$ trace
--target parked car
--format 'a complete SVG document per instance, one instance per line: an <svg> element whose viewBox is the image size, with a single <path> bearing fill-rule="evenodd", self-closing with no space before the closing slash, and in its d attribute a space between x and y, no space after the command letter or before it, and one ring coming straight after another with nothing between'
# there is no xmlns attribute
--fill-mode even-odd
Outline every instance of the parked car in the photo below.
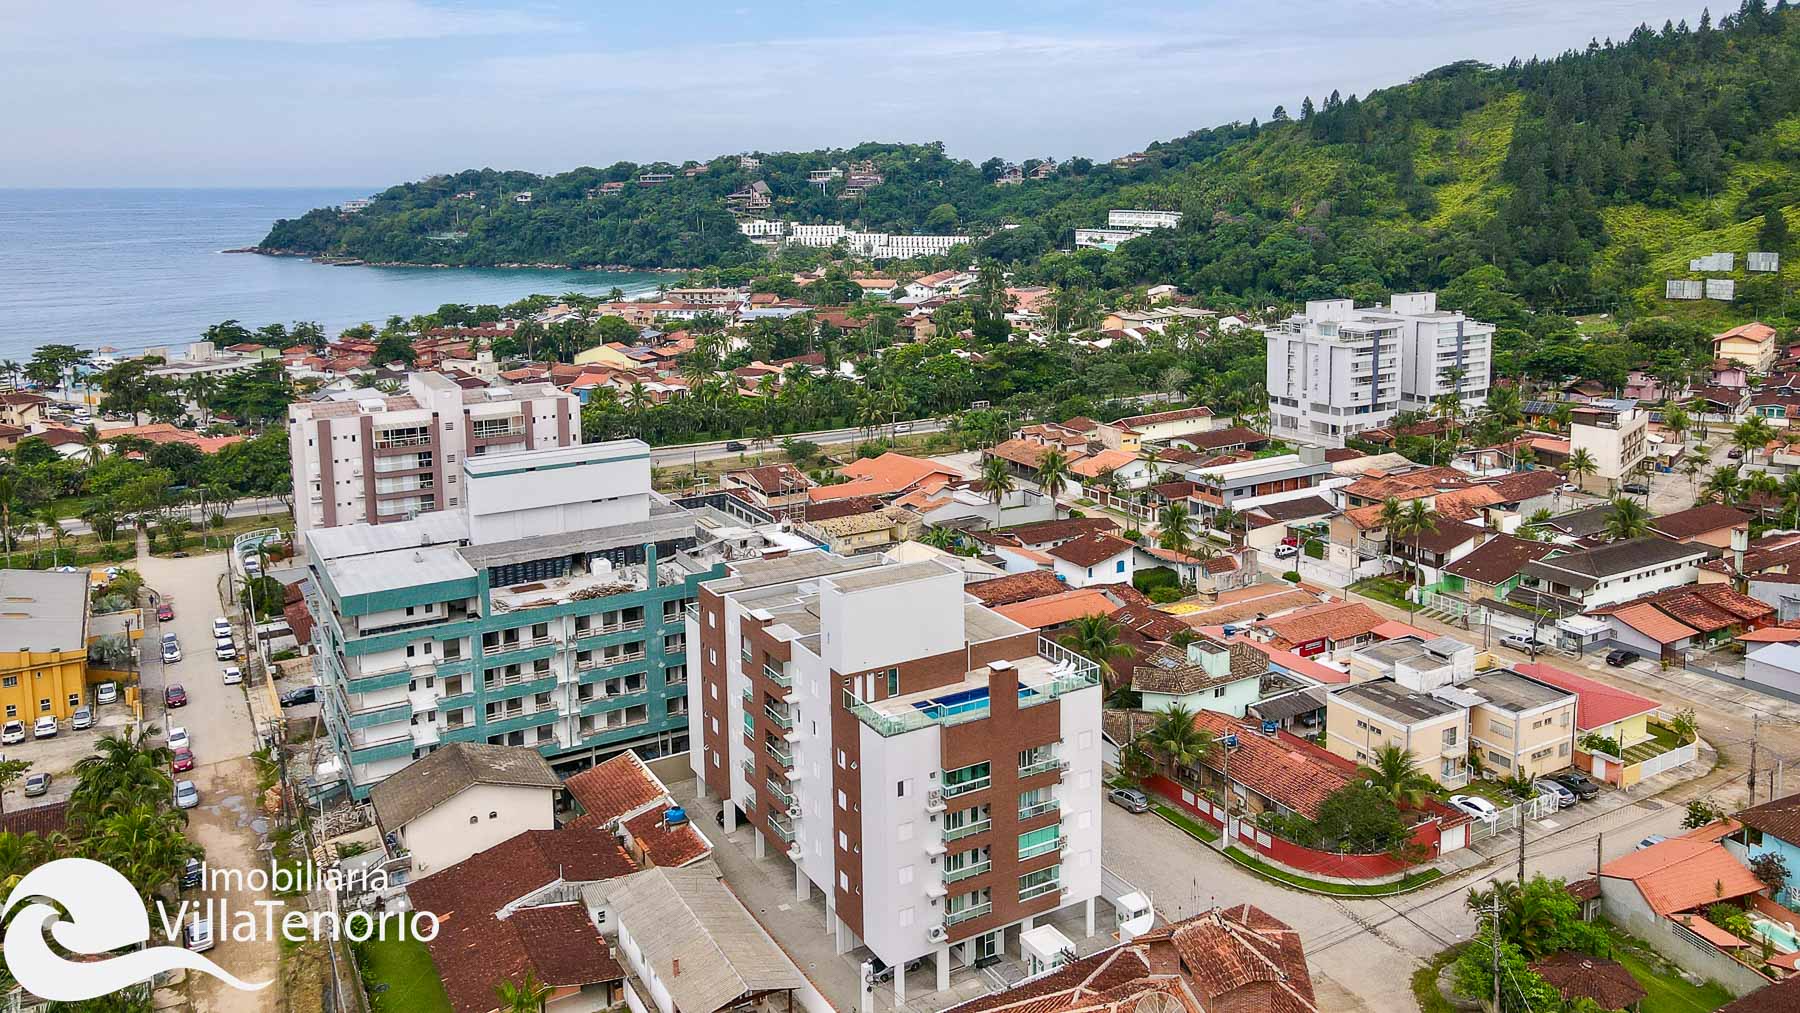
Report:
<svg viewBox="0 0 1800 1013"><path fill-rule="evenodd" d="M191 749L191 739L187 730L182 726L171 726L168 730L168 745L171 750Z"/></svg>
<svg viewBox="0 0 1800 1013"><path fill-rule="evenodd" d="M1124 788L1115 788L1108 792L1108 801L1132 813L1143 813L1148 811L1150 803L1146 795L1142 792L1134 789Z"/></svg>
<svg viewBox="0 0 1800 1013"><path fill-rule="evenodd" d="M1579 798L1574 792L1565 786L1553 780L1546 778L1541 778L1534 781L1533 785L1540 794L1549 795L1556 798L1559 808L1565 808L1575 805Z"/></svg>
<svg viewBox="0 0 1800 1013"><path fill-rule="evenodd" d="M88 707L82 707L75 710L72 715L71 726L72 730L84 730L93 727L94 721L93 713Z"/></svg>
<svg viewBox="0 0 1800 1013"><path fill-rule="evenodd" d="M179 643L174 641L165 641L162 650L162 661L166 664L182 661L182 653Z"/></svg>
<svg viewBox="0 0 1800 1013"><path fill-rule="evenodd" d="M186 862L179 882L182 889L198 888L204 880L204 864L199 858L189 858Z"/></svg>
<svg viewBox="0 0 1800 1013"><path fill-rule="evenodd" d="M1623 492L1629 495L1640 495L1645 496L1649 495L1650 489L1646 483L1638 482L1627 482L1622 485Z"/></svg>
<svg viewBox="0 0 1800 1013"><path fill-rule="evenodd" d="M1275 559L1285 559L1294 557L1298 555L1299 551L1298 547L1293 545L1284 544L1277 546L1274 552Z"/></svg>
<svg viewBox="0 0 1800 1013"><path fill-rule="evenodd" d="M1563 493L1574 493L1578 491L1578 487L1574 483L1564 482L1557 486L1557 491Z"/></svg>
<svg viewBox="0 0 1800 1013"><path fill-rule="evenodd" d="M1743 458L1744 454L1743 448L1737 447L1732 447L1728 453L1728 458L1732 460L1738 460Z"/></svg>
<svg viewBox="0 0 1800 1013"><path fill-rule="evenodd" d="M31 773L25 777L23 792L26 797L41 797L48 793L53 777L48 773Z"/></svg>
<svg viewBox="0 0 1800 1013"><path fill-rule="evenodd" d="M179 684L172 684L165 689L165 707L170 708L177 708L186 706L188 702L188 697L183 686Z"/></svg>
<svg viewBox="0 0 1800 1013"><path fill-rule="evenodd" d="M215 640L215 659L222 661L236 660L237 656L237 648L231 638L226 637Z"/></svg>
<svg viewBox="0 0 1800 1013"><path fill-rule="evenodd" d="M176 783L175 790L175 803L178 808L189 809L197 807L200 800L199 791L192 780L181 780Z"/></svg>
<svg viewBox="0 0 1800 1013"><path fill-rule="evenodd" d="M280 704L285 707L312 703L316 701L316 686L305 686L283 693L280 698Z"/></svg>
<svg viewBox="0 0 1800 1013"><path fill-rule="evenodd" d="M196 919L187 924L182 931L182 942L184 947L195 952L202 952L212 949L215 942L209 919Z"/></svg>
<svg viewBox="0 0 1800 1013"><path fill-rule="evenodd" d="M870 976L873 983L879 984L891 981L895 969L877 956L871 955L869 962L871 966ZM916 958L906 962L905 967L907 972L915 971L923 965L923 958Z"/></svg>
<svg viewBox="0 0 1800 1013"><path fill-rule="evenodd" d="M232 636L233 628L230 622L224 617L214 617L213 622L213 634L215 639Z"/></svg>
<svg viewBox="0 0 1800 1013"><path fill-rule="evenodd" d="M1546 646L1544 642L1523 634L1512 634L1502 638L1503 645L1518 651L1526 653L1534 653L1543 651Z"/></svg>
<svg viewBox="0 0 1800 1013"><path fill-rule="evenodd" d="M1598 785L1584 774L1577 771L1565 771L1550 775L1549 779L1555 781L1574 793L1583 801L1596 797L1599 791Z"/></svg>
<svg viewBox="0 0 1800 1013"><path fill-rule="evenodd" d="M46 716L38 719L34 724L32 734L34 739L54 738L58 733L59 727L57 719L53 716Z"/></svg>
<svg viewBox="0 0 1800 1013"><path fill-rule="evenodd" d="M1625 667L1639 660L1640 656L1637 652L1626 649L1616 649L1609 652L1604 659L1606 664L1613 667Z"/></svg>
<svg viewBox="0 0 1800 1013"><path fill-rule="evenodd" d="M96 685L96 704L103 705L117 702L119 695L118 685L114 682L108 681Z"/></svg>
<svg viewBox="0 0 1800 1013"><path fill-rule="evenodd" d="M748 450L747 445L740 441L732 440L725 443L725 449L730 452L744 452Z"/></svg>
<svg viewBox="0 0 1800 1013"><path fill-rule="evenodd" d="M1486 799L1478 796L1458 794L1451 796L1448 801L1450 805L1475 818L1487 823L1494 823L1498 817L1498 809Z"/></svg>
<svg viewBox="0 0 1800 1013"><path fill-rule="evenodd" d="M1635 846L1634 850L1641 850L1652 847L1663 842L1667 839L1665 835L1650 835L1643 839Z"/></svg>
<svg viewBox="0 0 1800 1013"><path fill-rule="evenodd" d="M173 750L172 769L176 772L184 772L192 770L195 765L195 758L191 748L183 747Z"/></svg>
<svg viewBox="0 0 1800 1013"><path fill-rule="evenodd" d="M241 668L234 666L230 666L223 669L223 683L226 685L237 685L243 683L243 674Z"/></svg>
<svg viewBox="0 0 1800 1013"><path fill-rule="evenodd" d="M6 722L0 729L0 744L10 745L23 743L28 735L24 723L19 720L12 720Z"/></svg>
<svg viewBox="0 0 1800 1013"><path fill-rule="evenodd" d="M175 617L175 613L171 604L164 602L158 606L157 613L158 620L164 622L172 621Z"/></svg>
<svg viewBox="0 0 1800 1013"><path fill-rule="evenodd" d="M734 804L733 808L736 812L736 821L738 826L742 826L747 823L747 819L742 809ZM723 807L715 817L715 822L723 828L724 824L725 811Z"/></svg>

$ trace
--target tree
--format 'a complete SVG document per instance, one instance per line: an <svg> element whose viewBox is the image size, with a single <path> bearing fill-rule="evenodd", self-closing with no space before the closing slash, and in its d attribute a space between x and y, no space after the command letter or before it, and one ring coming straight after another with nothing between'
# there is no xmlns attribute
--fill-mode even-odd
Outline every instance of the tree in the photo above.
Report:
<svg viewBox="0 0 1800 1013"><path fill-rule="evenodd" d="M494 987L500 1013L542 1013L546 1000L553 990L538 979L535 970L528 968L520 979L501 981Z"/></svg>
<svg viewBox="0 0 1800 1013"><path fill-rule="evenodd" d="M1157 515L1158 535L1158 545L1162 548L1177 552L1187 553L1193 542L1189 528L1190 516L1183 504L1178 502L1171 502L1160 508Z"/></svg>
<svg viewBox="0 0 1800 1013"><path fill-rule="evenodd" d="M1683 743L1691 743L1698 740L1698 727L1696 715L1693 708L1684 708L1676 712L1670 723L1670 728Z"/></svg>
<svg viewBox="0 0 1800 1013"><path fill-rule="evenodd" d="M1778 894L1785 888L1791 874L1782 855L1776 852L1764 852L1752 858L1749 863L1749 867L1758 880L1770 887L1772 894Z"/></svg>
<svg viewBox="0 0 1800 1013"><path fill-rule="evenodd" d="M1414 755L1403 747L1391 744L1380 747L1373 756L1371 765L1361 767L1358 774L1396 805L1416 807L1425 795L1435 788L1435 782L1418 769Z"/></svg>
<svg viewBox="0 0 1800 1013"><path fill-rule="evenodd" d="M1765 214L1763 223L1759 230L1757 242L1759 251L1774 252L1784 252L1788 237L1788 224L1783 211L1780 207L1771 207Z"/></svg>
<svg viewBox="0 0 1800 1013"><path fill-rule="evenodd" d="M1352 782L1334 792L1322 802L1310 831L1310 840L1295 842L1318 849L1366 854L1377 853L1393 853L1405 848L1409 840L1409 830L1394 801L1379 787L1358 782ZM1300 828L1288 827L1289 832Z"/></svg>
<svg viewBox="0 0 1800 1013"><path fill-rule="evenodd" d="M1421 547L1422 539L1425 534L1435 532L1437 528L1438 514L1425 497L1408 501L1401 525L1402 534L1413 538L1414 558L1414 571L1419 584L1422 588L1424 581L1424 570L1422 564Z"/></svg>
<svg viewBox="0 0 1800 1013"><path fill-rule="evenodd" d="M1696 798L1688 802L1682 824L1685 829L1696 829L1715 822L1727 815L1726 810L1708 798Z"/></svg>
<svg viewBox="0 0 1800 1013"><path fill-rule="evenodd" d="M1036 471L1036 478L1041 489L1054 501L1060 491L1069 472L1070 463L1068 457L1059 449L1053 447L1046 450L1040 459Z"/></svg>
<svg viewBox="0 0 1800 1013"><path fill-rule="evenodd" d="M1590 452L1583 448L1574 451L1567 460L1565 467L1568 475L1578 487L1583 485L1584 477L1593 474L1599 469Z"/></svg>
<svg viewBox="0 0 1800 1013"><path fill-rule="evenodd" d="M1397 497L1389 496L1382 503L1377 516L1385 536L1386 546L1386 558L1391 562L1394 555L1394 545L1405 521L1406 513L1405 507Z"/></svg>
<svg viewBox="0 0 1800 1013"><path fill-rule="evenodd" d="M1140 745L1165 763L1172 778L1183 768L1191 767L1210 754L1215 743L1212 733L1195 725L1195 712L1175 702L1157 716L1154 723L1143 735Z"/></svg>
<svg viewBox="0 0 1800 1013"><path fill-rule="evenodd" d="M1611 509L1607 516L1603 530L1610 539L1620 541L1641 537L1649 532L1649 516L1643 505L1628 497L1621 496L1611 500Z"/></svg>
<svg viewBox="0 0 1800 1013"><path fill-rule="evenodd" d="M1773 429L1767 419L1760 416L1751 416L1736 426L1732 432L1732 443L1744 451L1744 457L1739 466L1740 474L1744 466L1753 463L1756 451L1765 449L1767 445L1774 437Z"/></svg>
<svg viewBox="0 0 1800 1013"><path fill-rule="evenodd" d="M980 468L979 477L986 495L995 505L995 526L999 528L1002 504L1005 497L1015 491L1016 485L1009 463L1004 459L994 455L989 455L984 459Z"/></svg>
<svg viewBox="0 0 1800 1013"><path fill-rule="evenodd" d="M399 361L410 367L416 362L417 354L413 346L413 337L400 333L389 333L383 335L376 345L370 357L370 363L377 365L385 365Z"/></svg>
<svg viewBox="0 0 1800 1013"><path fill-rule="evenodd" d="M0 760L0 813L4 813L4 792L22 778L32 765L31 761L15 759Z"/></svg>
<svg viewBox="0 0 1800 1013"><path fill-rule="evenodd" d="M1095 614L1077 618L1070 631L1060 639L1061 645L1096 663L1109 682L1116 674L1112 664L1115 659L1132 656L1133 649L1119 640L1119 628L1107 615Z"/></svg>

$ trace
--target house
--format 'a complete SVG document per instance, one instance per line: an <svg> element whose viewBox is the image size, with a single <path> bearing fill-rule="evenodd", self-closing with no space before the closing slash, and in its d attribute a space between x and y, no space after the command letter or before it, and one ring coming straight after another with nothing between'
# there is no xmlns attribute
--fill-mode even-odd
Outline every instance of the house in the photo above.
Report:
<svg viewBox="0 0 1800 1013"><path fill-rule="evenodd" d="M1376 638L1373 631L1387 620L1363 603L1337 602L1304 609L1254 623L1251 628L1251 637L1279 649L1290 651L1304 658L1343 654Z"/></svg>
<svg viewBox="0 0 1800 1013"><path fill-rule="evenodd" d="M562 786L546 759L533 748L453 741L442 746L379 782L370 793L377 824L385 835L391 835L396 856L410 854L412 879L426 878L527 830L549 830L555 827L554 808Z"/></svg>
<svg viewBox="0 0 1800 1013"><path fill-rule="evenodd" d="M1800 1008L1800 975L1793 975L1773 984L1767 985L1749 993L1718 1009L1715 1013L1787 1013Z"/></svg>
<svg viewBox="0 0 1800 1013"><path fill-rule="evenodd" d="M895 545L916 538L924 526L918 514L898 506L884 506L877 510L816 521L805 521L796 526L796 531L832 552L844 555L883 551Z"/></svg>
<svg viewBox="0 0 1800 1013"><path fill-rule="evenodd" d="M1391 557L1421 571L1425 583L1436 583L1441 578L1444 568L1466 557L1488 538L1488 534L1483 528L1460 521L1439 519L1429 530L1393 540Z"/></svg>
<svg viewBox="0 0 1800 1013"><path fill-rule="evenodd" d="M1271 444L1271 438L1265 434L1245 427L1235 426L1193 433L1171 440L1174 444L1210 454L1218 454L1242 451L1251 452L1263 450Z"/></svg>
<svg viewBox="0 0 1800 1013"><path fill-rule="evenodd" d="M1247 1013L1253 1009L1278 1013L1320 1013L1298 931L1258 908L1245 904L1211 910L1148 932L1130 933L1121 925L1119 944L1084 957L1028 967L1028 978L1016 984L948 1008L944 1013Z"/></svg>
<svg viewBox="0 0 1800 1013"><path fill-rule="evenodd" d="M1141 694L1143 710L1160 713L1176 705L1191 711L1208 710L1243 718L1246 708L1258 700L1261 679L1270 670L1267 657L1246 643L1229 644L1206 637L1189 643L1185 650L1166 646L1150 655L1132 669L1130 688Z"/></svg>
<svg viewBox="0 0 1800 1013"><path fill-rule="evenodd" d="M1124 417L1112 421L1110 425L1117 429L1128 429L1136 432L1141 440L1160 443L1167 443L1214 430L1225 420L1216 415L1211 408L1204 406L1186 408Z"/></svg>
<svg viewBox="0 0 1800 1013"><path fill-rule="evenodd" d="M774 514L780 514L792 509L803 508L808 500L808 492L817 486L804 472L790 464L783 463L725 472L721 477L721 485L726 489L736 488L745 490L757 505Z"/></svg>
<svg viewBox="0 0 1800 1013"><path fill-rule="evenodd" d="M1610 625L1612 641L1645 655L1670 660L1679 658L1685 651L1717 643L1774 621L1775 609L1724 584L1695 584L1647 594L1633 599L1588 610L1587 615Z"/></svg>
<svg viewBox="0 0 1800 1013"><path fill-rule="evenodd" d="M1573 951L1566 951L1544 957L1530 963L1528 968L1558 991L1565 1003L1575 1004L1578 1000L1587 1000L1600 1010L1633 1010L1649 994L1627 968L1616 961Z"/></svg>
<svg viewBox="0 0 1800 1013"><path fill-rule="evenodd" d="M1697 543L1721 549L1729 547L1733 530L1749 530L1750 515L1731 507L1714 503L1704 503L1689 509L1653 518L1649 524L1650 531L1670 540L1683 543Z"/></svg>
<svg viewBox="0 0 1800 1013"><path fill-rule="evenodd" d="M1660 702L1543 663L1516 665L1521 674L1577 695L1575 766L1608 783L1628 788L1644 778L1692 761L1697 751L1692 743L1682 744L1667 728L1652 720L1660 713ZM1600 739L1610 740L1619 749L1618 755L1606 755L1598 743Z"/></svg>
<svg viewBox="0 0 1800 1013"><path fill-rule="evenodd" d="M1648 426L1650 412L1636 408L1633 402L1592 403L1575 408L1570 418L1569 431L1571 455L1585 450L1595 466L1594 472L1580 476L1580 484L1589 491L1610 492L1620 483L1628 480L1649 452Z"/></svg>
<svg viewBox="0 0 1800 1013"><path fill-rule="evenodd" d="M1739 362L1754 373L1768 373L1774 364L1777 352L1776 343L1777 332L1774 328L1759 322L1750 322L1713 336L1714 357Z"/></svg>
<svg viewBox="0 0 1800 1013"><path fill-rule="evenodd" d="M611 834L640 867L683 867L700 861L711 855L712 845L675 802L664 784L632 750L628 750L569 778L565 787L577 814L565 824L572 829L591 829Z"/></svg>
<svg viewBox="0 0 1800 1013"><path fill-rule="evenodd" d="M1695 583L1699 563L1709 555L1706 546L1686 545L1655 536L1644 536L1527 561L1521 567L1523 587L1561 600L1583 610L1623 602L1650 592Z"/></svg>
<svg viewBox="0 0 1800 1013"><path fill-rule="evenodd" d="M42 423L44 419L44 407L49 404L49 398L42 395L27 392L13 391L0 395L0 424L28 430Z"/></svg>
<svg viewBox="0 0 1800 1013"><path fill-rule="evenodd" d="M1800 870L1800 792L1739 811L1733 818L1743 828L1732 836L1731 841L1744 847L1747 858L1752 860L1764 854L1780 856L1790 871L1790 877L1772 897L1777 903L1790 907L1800 907L1800 879L1792 875L1792 870Z"/></svg>
<svg viewBox="0 0 1800 1013"><path fill-rule="evenodd" d="M1542 559L1562 549L1554 544L1505 534L1496 534L1444 567L1439 584L1439 590L1460 595L1470 602L1482 600L1503 600L1519 582L1524 564L1530 561Z"/></svg>
<svg viewBox="0 0 1800 1013"><path fill-rule="evenodd" d="M966 585L965 591L986 606L997 609L1003 606L1063 593L1069 588L1050 571L1034 569Z"/></svg>
<svg viewBox="0 0 1800 1013"><path fill-rule="evenodd" d="M1097 586L1060 591L1056 593L1019 602L993 607L996 613L1028 629L1045 630L1065 625L1083 617L1109 615L1120 606ZM1036 571L1047 576L1054 576L1044 571ZM1058 581L1058 587L1067 587Z"/></svg>
<svg viewBox="0 0 1800 1013"><path fill-rule="evenodd" d="M595 921L604 918L605 904L589 907L586 888L617 883L637 869L612 836L604 831L532 829L514 834L406 887L413 910L432 912L438 919L438 933L425 944L455 1013L491 1013L500 1008L495 986L531 975L548 988L543 1013L579 1013L628 1005L626 974Z"/></svg>
<svg viewBox="0 0 1800 1013"><path fill-rule="evenodd" d="M1734 822L1712 824L1628 853L1601 866L1599 876L1602 908L1608 920L1646 943L1687 972L1717 981L1739 996L1767 985L1767 979L1724 951L1746 949L1750 944L1708 921L1703 912L1714 904L1738 902L1763 894L1768 888L1720 840L1738 828Z"/></svg>
<svg viewBox="0 0 1800 1013"><path fill-rule="evenodd" d="M1109 534L1097 533L1072 539L1047 550L1053 572L1072 587L1085 587L1100 584L1129 584L1135 569L1134 543Z"/></svg>
<svg viewBox="0 0 1800 1013"><path fill-rule="evenodd" d="M857 460L843 467L840 473L851 480L839 484L816 487L808 491L808 500L814 503L865 496L891 499L919 488L935 491L963 476L953 468L933 461L889 451L875 458Z"/></svg>
<svg viewBox="0 0 1800 1013"><path fill-rule="evenodd" d="M635 1010L655 1009L656 1013L715 1013L722 1010L761 1008L793 1010L794 992L811 989L805 978L720 879L715 869L701 867L685 869L653 868L630 876L614 887L608 900L617 925L619 957L647 992L631 1007Z"/></svg>
<svg viewBox="0 0 1800 1013"><path fill-rule="evenodd" d="M1778 626L1771 626L1741 634L1738 639L1745 644L1746 654L1744 680L1786 694L1800 694L1800 630L1790 620Z"/></svg>
<svg viewBox="0 0 1800 1013"><path fill-rule="evenodd" d="M1196 593L1207 595L1249 586L1261 578L1257 562L1260 553L1254 548L1244 546L1203 556L1165 548L1149 543L1141 543L1136 546L1135 566L1139 569L1167 568L1173 571L1183 588L1191 587Z"/></svg>

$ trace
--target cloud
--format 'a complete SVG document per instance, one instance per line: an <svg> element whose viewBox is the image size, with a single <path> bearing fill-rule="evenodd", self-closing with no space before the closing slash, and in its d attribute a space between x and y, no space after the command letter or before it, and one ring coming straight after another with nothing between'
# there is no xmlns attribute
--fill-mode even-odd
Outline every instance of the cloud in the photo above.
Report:
<svg viewBox="0 0 1800 1013"><path fill-rule="evenodd" d="M0 37L83 37L122 45L134 41L214 41L334 44L444 39L454 37L522 34L552 30L556 22L530 10L487 9L461 3L430 3L423 0L191 0L167 4L144 3L133 0L99 0L95 2L27 3L0 8Z"/></svg>

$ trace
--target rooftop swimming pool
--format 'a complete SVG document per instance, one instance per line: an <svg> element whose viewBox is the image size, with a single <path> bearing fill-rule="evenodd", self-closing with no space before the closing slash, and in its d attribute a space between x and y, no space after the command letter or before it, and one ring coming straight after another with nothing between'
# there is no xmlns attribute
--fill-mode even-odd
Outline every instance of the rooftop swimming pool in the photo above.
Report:
<svg viewBox="0 0 1800 1013"><path fill-rule="evenodd" d="M922 714L934 720L940 720L968 713L987 710L989 706L989 688L979 687L925 700L915 701L912 706ZM1018 696L1021 701L1036 695L1036 691L1030 687L1020 686Z"/></svg>

